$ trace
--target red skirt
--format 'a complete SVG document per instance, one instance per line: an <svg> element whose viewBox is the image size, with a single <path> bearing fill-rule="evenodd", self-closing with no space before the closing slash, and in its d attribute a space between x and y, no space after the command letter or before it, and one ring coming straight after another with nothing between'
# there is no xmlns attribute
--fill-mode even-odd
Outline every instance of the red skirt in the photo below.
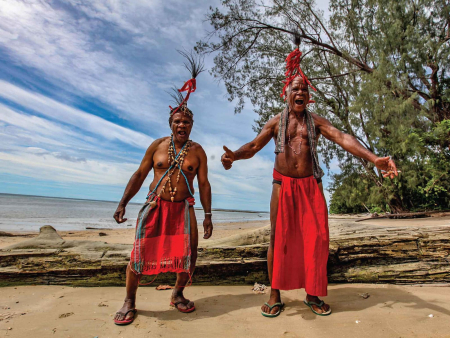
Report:
<svg viewBox="0 0 450 338"><path fill-rule="evenodd" d="M272 286L274 289L287 290L303 288L309 295L318 296L327 296L327 265L329 250L328 214L325 200L315 178L311 176L303 178L293 178L285 176L274 170L274 179L281 182L275 234Z"/></svg>
<svg viewBox="0 0 450 338"><path fill-rule="evenodd" d="M190 272L191 247L190 242L190 220L189 207L194 205L196 201L192 197L180 202L176 202L164 201L152 194L141 209L137 221L134 246L131 254L130 267L136 274L153 275L165 272ZM149 202L156 199L156 206L151 207Z"/></svg>

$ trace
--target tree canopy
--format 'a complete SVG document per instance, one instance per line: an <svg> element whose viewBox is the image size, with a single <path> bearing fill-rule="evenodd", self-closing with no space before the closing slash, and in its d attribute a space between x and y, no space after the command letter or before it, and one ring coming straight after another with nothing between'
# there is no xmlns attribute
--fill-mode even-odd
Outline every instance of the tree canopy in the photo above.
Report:
<svg viewBox="0 0 450 338"><path fill-rule="evenodd" d="M339 164L340 173L332 176L330 212L358 212L366 209L395 212L410 210L450 208L450 173L450 6L441 1L409 0L330 0L330 16L327 20L312 0L275 0L271 1L243 0L223 0L221 8L212 8L207 17L214 30L202 41L197 42L197 51L215 54L212 73L225 82L229 100L237 102L235 111L240 112L248 99L259 116L253 127L257 133L267 121L283 109L284 103L280 96L284 71L284 60L293 47L291 37L295 32L301 35L302 68L317 90L312 93L315 103L309 109L328 119L339 129L354 136L366 147L379 156L392 156L402 173L392 181L384 179L381 174L371 163L353 156L334 144L322 138L318 149L327 168L334 160Z"/></svg>

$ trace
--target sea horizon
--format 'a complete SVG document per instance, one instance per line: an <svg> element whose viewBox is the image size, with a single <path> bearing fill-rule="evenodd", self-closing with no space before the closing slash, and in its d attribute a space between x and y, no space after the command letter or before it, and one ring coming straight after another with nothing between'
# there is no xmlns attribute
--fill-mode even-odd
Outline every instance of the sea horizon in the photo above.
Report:
<svg viewBox="0 0 450 338"><path fill-rule="evenodd" d="M100 202L115 203L119 203L119 201L109 200L101 200L85 198L62 197L56 196L37 195L29 194L20 194L4 193L0 192L0 195L18 196L31 197L51 198L55 199L72 200L85 201ZM235 209L217 208L213 208L210 210L215 211L237 212L256 213L268 213L269 211L248 210L242 209ZM129 202L128 205L132 204L133 205L141 205L145 202L140 203L134 202ZM194 207L194 209L199 210L203 210L203 208L199 207Z"/></svg>
<svg viewBox="0 0 450 338"><path fill-rule="evenodd" d="M0 193L0 231L17 231L21 232L38 231L43 225L52 225L55 229L64 231L69 230L84 230L94 228L102 228L115 229L131 227L135 225L137 216L143 203L131 203L127 205L125 217L127 221L118 225L113 218L114 211L118 202L87 199L46 196L25 195L21 194ZM269 220L269 212L262 212L235 210L213 209L213 220L214 224ZM203 208L196 208L195 213L200 227L204 219Z"/></svg>

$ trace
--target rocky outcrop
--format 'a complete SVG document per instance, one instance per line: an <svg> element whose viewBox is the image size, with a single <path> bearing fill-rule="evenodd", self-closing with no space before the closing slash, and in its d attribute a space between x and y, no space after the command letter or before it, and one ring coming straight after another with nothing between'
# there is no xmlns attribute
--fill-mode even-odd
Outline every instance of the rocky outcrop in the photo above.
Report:
<svg viewBox="0 0 450 338"><path fill-rule="evenodd" d="M330 224L330 252L328 268L330 282L360 282L405 284L416 283L450 283L450 226L402 227L383 226L341 221ZM51 226L44 226L37 237L14 245L0 251L0 285L41 284L55 284L91 286L125 285L125 272L132 246L124 244L109 244L105 242L79 241L64 241ZM194 277L195 284L251 284L255 282L268 283L266 268L266 254L270 231L269 226L243 234L213 241L199 248L198 262ZM161 274L152 285L174 282L175 274Z"/></svg>

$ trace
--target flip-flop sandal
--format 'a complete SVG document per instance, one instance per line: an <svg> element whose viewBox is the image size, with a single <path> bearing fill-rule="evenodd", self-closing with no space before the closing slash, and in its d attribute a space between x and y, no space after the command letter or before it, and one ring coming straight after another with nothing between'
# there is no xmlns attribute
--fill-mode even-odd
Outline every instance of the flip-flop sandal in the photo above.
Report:
<svg viewBox="0 0 450 338"><path fill-rule="evenodd" d="M171 302L170 301L170 306L175 307L179 312L186 313L190 313L194 311L195 311L195 306L186 309L182 309L177 306L180 304L182 304L187 306L189 303L191 301L186 299L185 301L180 301L175 303Z"/></svg>
<svg viewBox="0 0 450 338"><path fill-rule="evenodd" d="M314 301L309 302L305 299L304 301L305 305L306 305L311 309L314 314L321 316L326 316L330 315L332 311L331 310L331 306L327 312L320 313L315 311L312 305L315 305L319 307L320 308L325 304L323 300L319 303L313 302Z"/></svg>
<svg viewBox="0 0 450 338"><path fill-rule="evenodd" d="M129 313L132 312L133 312L133 317L129 319L119 320L114 319L114 323L117 325L127 325L131 324L134 320L136 316L137 310L135 309L130 309L132 310L128 310L124 315L124 318L126 318ZM116 314L119 313L118 311ZM120 314L122 314L121 312Z"/></svg>
<svg viewBox="0 0 450 338"><path fill-rule="evenodd" d="M273 318L279 316L280 314L283 310L285 304L281 302L274 303L272 306L270 305L266 302L265 305L269 307L270 311L275 307L278 306L279 308L279 309L276 313L272 314L270 313L266 313L263 311L261 311L261 314L266 317Z"/></svg>

